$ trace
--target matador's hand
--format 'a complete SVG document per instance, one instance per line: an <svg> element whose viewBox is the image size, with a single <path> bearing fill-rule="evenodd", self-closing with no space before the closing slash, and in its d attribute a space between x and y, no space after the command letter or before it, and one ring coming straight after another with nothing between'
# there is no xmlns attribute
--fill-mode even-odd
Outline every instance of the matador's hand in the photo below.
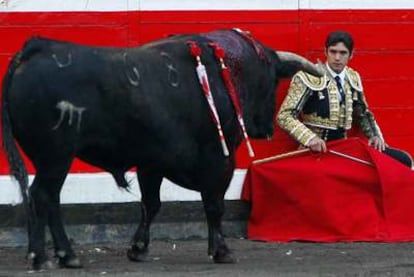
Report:
<svg viewBox="0 0 414 277"><path fill-rule="evenodd" d="M368 142L368 146L369 145L373 147L377 150L382 152L383 151L385 150L386 145L384 141L384 140L377 136L373 136L375 137L370 138Z"/></svg>
<svg viewBox="0 0 414 277"><path fill-rule="evenodd" d="M311 151L316 152L321 152L326 153L327 151L327 147L325 141L318 137L314 137L309 143L308 148L310 148Z"/></svg>

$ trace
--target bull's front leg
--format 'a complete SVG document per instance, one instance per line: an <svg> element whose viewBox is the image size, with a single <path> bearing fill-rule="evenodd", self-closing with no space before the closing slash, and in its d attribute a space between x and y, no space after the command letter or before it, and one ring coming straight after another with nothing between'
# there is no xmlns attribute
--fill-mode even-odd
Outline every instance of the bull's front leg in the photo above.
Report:
<svg viewBox="0 0 414 277"><path fill-rule="evenodd" d="M207 219L208 227L208 254L213 257L214 263L235 263L236 261L226 244L224 238L222 231L222 217L224 213L224 192L220 193L202 192L202 198Z"/></svg>
<svg viewBox="0 0 414 277"><path fill-rule="evenodd" d="M154 218L158 212L161 206L160 197L160 188L163 176L140 170L137 174L142 197L141 202L141 221L131 243L131 248L127 252L128 258L132 261L141 261L145 260L148 250L150 238L150 226Z"/></svg>

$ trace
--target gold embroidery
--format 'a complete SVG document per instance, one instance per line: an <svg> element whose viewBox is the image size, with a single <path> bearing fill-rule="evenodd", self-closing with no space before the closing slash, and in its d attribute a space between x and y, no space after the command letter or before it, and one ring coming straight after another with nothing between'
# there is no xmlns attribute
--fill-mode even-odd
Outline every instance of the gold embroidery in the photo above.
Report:
<svg viewBox="0 0 414 277"><path fill-rule="evenodd" d="M295 75L298 77L302 80L306 87L307 87L314 91L319 91L323 90L326 86L327 82L327 76L325 75L322 77L316 77L307 73L303 72L304 71L300 71Z"/></svg>
<svg viewBox="0 0 414 277"><path fill-rule="evenodd" d="M280 127L286 131L299 142L306 146L313 137L323 135L322 129L329 129L334 130L341 128L348 130L352 127L354 100L360 110L356 118L365 133L369 137L375 135L382 136L381 132L374 119L372 114L367 107L367 103L364 96L362 84L359 74L351 68L347 68L344 86L345 98L344 104L340 104L339 100L339 92L333 77L329 75L320 78L301 72L297 73L292 80L288 93L279 111L277 118ZM317 94L318 100L328 101L329 107L329 118L320 117L317 112L309 114L304 114L302 109L312 92ZM324 95L324 90L328 93ZM328 96L328 100L324 99Z"/></svg>
<svg viewBox="0 0 414 277"><path fill-rule="evenodd" d="M277 116L278 125L287 132L299 142L304 145L308 145L309 141L316 136L313 132L304 125L298 118L298 116L307 98L306 94L308 90L304 83L302 78L298 77L298 74L293 77L290 85L288 93L283 102Z"/></svg>
<svg viewBox="0 0 414 277"><path fill-rule="evenodd" d="M358 72L349 67L347 67L346 74L346 78L348 79L349 83L353 89L354 88L357 91L361 92L363 91L362 82L360 76Z"/></svg>

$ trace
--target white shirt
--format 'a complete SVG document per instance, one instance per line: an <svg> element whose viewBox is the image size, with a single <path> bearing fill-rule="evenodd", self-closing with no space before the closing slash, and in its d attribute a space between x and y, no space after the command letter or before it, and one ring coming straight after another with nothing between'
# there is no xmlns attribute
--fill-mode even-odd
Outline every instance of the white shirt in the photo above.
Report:
<svg viewBox="0 0 414 277"><path fill-rule="evenodd" d="M339 74L335 72L330 68L328 64L326 64L326 67L331 76L334 78L337 76L339 76L342 87L344 87L345 80L346 74L346 66ZM338 95L341 102L342 98L338 90Z"/></svg>
<svg viewBox="0 0 414 277"><path fill-rule="evenodd" d="M334 78L337 76L339 76L341 81L341 85L343 86L345 81L346 73L346 67L344 68L342 72L339 73L339 74L335 72L330 68L328 64L326 64L326 66L331 76Z"/></svg>

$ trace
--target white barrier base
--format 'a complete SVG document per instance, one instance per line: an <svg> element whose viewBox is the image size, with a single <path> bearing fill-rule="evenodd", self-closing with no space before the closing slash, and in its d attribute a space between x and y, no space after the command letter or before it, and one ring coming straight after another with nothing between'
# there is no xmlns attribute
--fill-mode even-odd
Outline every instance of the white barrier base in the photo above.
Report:
<svg viewBox="0 0 414 277"><path fill-rule="evenodd" d="M61 193L61 204L68 204L97 203L119 203L140 201L141 196L136 175L132 172L128 172L125 179L130 180L130 192L118 188L112 176L107 173L94 173L68 174ZM201 200L200 192L189 190L176 185L168 180L164 178L161 188L160 196L162 201L194 201ZM21 196L18 183L8 175L4 175L0 177L0 205L16 205L21 202ZM242 187L246 172L244 169L236 169L229 188L225 195L225 200L239 200L240 198ZM31 183L34 177L32 174L29 178Z"/></svg>

